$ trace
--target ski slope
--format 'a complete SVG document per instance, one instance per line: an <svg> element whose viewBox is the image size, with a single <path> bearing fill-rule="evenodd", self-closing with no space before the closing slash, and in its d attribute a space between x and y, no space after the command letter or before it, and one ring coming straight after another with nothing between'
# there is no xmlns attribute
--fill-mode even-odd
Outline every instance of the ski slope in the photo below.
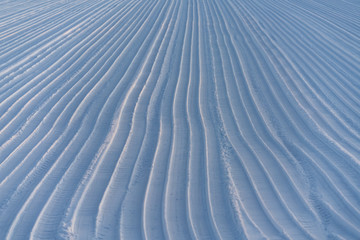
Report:
<svg viewBox="0 0 360 240"><path fill-rule="evenodd" d="M146 239L202 239L360 239L360 2L356 0L137 0L57 0L51 1L29 0L0 0L0 239L123 239L127 240Z"/></svg>

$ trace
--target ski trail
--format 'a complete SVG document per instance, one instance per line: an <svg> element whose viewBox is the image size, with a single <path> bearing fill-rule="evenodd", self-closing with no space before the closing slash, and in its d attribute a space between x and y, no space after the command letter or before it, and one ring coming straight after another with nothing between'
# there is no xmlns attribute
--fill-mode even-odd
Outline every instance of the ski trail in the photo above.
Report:
<svg viewBox="0 0 360 240"><path fill-rule="evenodd" d="M294 239L358 239L360 235L360 24L360 5L358 1L282 0L253 1L249 0L161 0L157 1L135 0L14 1L0 0L0 239Z"/></svg>

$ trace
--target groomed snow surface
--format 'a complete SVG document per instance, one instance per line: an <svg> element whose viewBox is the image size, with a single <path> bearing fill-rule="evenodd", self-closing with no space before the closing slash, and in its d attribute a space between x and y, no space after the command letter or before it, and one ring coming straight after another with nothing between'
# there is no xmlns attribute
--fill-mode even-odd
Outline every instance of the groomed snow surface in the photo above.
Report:
<svg viewBox="0 0 360 240"><path fill-rule="evenodd" d="M127 240L148 239L154 240L169 239L271 239L360 239L360 2L356 0L78 0L47 1L39 0L0 0L0 239L123 239Z"/></svg>

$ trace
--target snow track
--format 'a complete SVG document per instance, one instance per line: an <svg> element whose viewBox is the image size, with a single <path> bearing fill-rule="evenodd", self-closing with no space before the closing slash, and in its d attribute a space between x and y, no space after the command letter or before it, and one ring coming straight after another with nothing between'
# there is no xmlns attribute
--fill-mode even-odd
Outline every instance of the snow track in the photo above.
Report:
<svg viewBox="0 0 360 240"><path fill-rule="evenodd" d="M150 0L0 1L0 239L297 239L360 239L360 3L353 0L276 0L257 1L245 0Z"/></svg>

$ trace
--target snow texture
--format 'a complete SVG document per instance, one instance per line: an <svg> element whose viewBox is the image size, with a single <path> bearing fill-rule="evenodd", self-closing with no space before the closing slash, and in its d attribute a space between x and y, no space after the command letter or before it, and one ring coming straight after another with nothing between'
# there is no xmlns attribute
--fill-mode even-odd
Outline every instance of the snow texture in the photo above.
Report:
<svg viewBox="0 0 360 240"><path fill-rule="evenodd" d="M0 239L126 239L176 240L203 239L337 239L360 240L360 2L356 0L186 0L0 0Z"/></svg>

